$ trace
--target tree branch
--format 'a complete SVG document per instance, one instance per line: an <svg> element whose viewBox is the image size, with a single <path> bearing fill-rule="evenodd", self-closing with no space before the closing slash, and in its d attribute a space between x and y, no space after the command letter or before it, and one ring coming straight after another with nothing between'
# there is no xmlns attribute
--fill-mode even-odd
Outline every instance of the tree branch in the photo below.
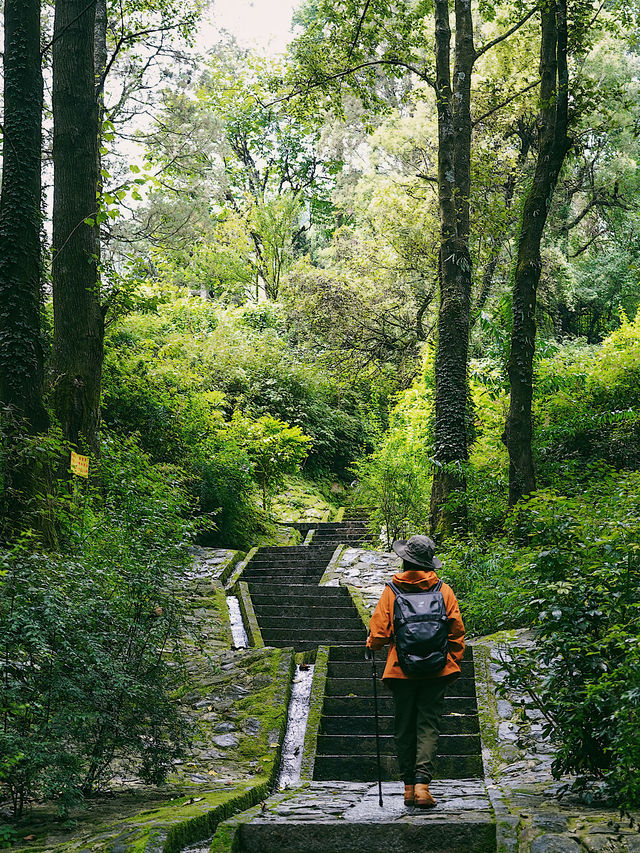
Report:
<svg viewBox="0 0 640 853"><path fill-rule="evenodd" d="M497 105L473 121L472 126L479 124L494 113L498 111L525 93L538 85L541 81L539 78L501 103Z"/></svg>
<svg viewBox="0 0 640 853"><path fill-rule="evenodd" d="M475 52L475 58L476 60L485 53L500 43L508 38L524 25L535 13L538 7L536 5L528 12L526 16L519 21L503 34L493 39Z"/></svg>
<svg viewBox="0 0 640 853"><path fill-rule="evenodd" d="M77 21L93 6L96 4L96 0L90 0L86 7L73 19L63 28L58 32L54 36L41 50L41 57L43 57L51 48L56 41Z"/></svg>
<svg viewBox="0 0 640 853"><path fill-rule="evenodd" d="M366 0L364 8L361 16L358 23L351 46L349 50L347 58L350 59L353 52L357 44L358 39L360 35L361 29L365 19L371 0Z"/></svg>
<svg viewBox="0 0 640 853"><path fill-rule="evenodd" d="M581 247L577 251L573 253L569 253L568 256L570 258L576 258L587 250L599 237L603 236L607 233L606 229L599 229L594 236L590 239Z"/></svg>
<svg viewBox="0 0 640 853"><path fill-rule="evenodd" d="M291 92L287 95L270 102L261 104L262 107L267 108L287 101L294 97L308 92L314 89L321 87L327 83L336 80L342 79L365 68L381 65L385 65L395 67L403 67L433 87L435 87L435 81L426 74L411 64L395 58L393 59L384 59L367 61L348 69L343 70L327 76L316 82L310 82L305 86Z"/></svg>

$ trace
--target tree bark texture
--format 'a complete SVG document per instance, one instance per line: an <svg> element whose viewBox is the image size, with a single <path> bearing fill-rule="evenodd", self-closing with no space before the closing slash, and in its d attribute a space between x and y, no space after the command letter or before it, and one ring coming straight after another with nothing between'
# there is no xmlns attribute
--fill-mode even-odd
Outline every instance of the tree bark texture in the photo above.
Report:
<svg viewBox="0 0 640 853"><path fill-rule="evenodd" d="M533 181L524 202L514 279L513 302L513 324L510 353L507 367L511 390L510 405L502 438L509 452L509 502L512 506L525 495L530 494L536 486L532 447L533 360L535 351L537 289L541 272L541 243L551 201L569 144L567 135L568 119L568 86L566 0L553 0L541 9L540 94L538 156Z"/></svg>
<svg viewBox="0 0 640 853"><path fill-rule="evenodd" d="M99 425L104 326L98 274L99 237L97 196L99 152L99 111L97 98L94 49L96 4L87 4L87 0L57 0L55 8L53 55L53 102L54 124L53 149L54 174L52 275L53 279L54 323L53 379L55 408L66 439L82 450L95 454L99 451Z"/></svg>
<svg viewBox="0 0 640 853"><path fill-rule="evenodd" d="M41 134L43 90L40 52L40 0L6 0L4 7L4 88L3 167L0 197L0 402L3 407L3 428L5 444L3 452L3 478L7 512L18 522L36 482L35 466L19 448L22 431L32 435L47 432L48 418L43 403L43 351L40 320L41 288Z"/></svg>
<svg viewBox="0 0 640 853"><path fill-rule="evenodd" d="M446 506L454 492L465 490L464 465L468 458L467 433L467 373L471 288L471 261L468 242L469 230L470 156L471 132L470 101L470 83L474 60L471 9L469 0L456 0L456 53L453 91L451 84L450 30L448 0L435 0L436 99L438 120L438 188L441 228L439 262L440 303L438 323L438 341L435 365L435 463L431 499L431 526L434 531L445 533L461 518L459 511Z"/></svg>

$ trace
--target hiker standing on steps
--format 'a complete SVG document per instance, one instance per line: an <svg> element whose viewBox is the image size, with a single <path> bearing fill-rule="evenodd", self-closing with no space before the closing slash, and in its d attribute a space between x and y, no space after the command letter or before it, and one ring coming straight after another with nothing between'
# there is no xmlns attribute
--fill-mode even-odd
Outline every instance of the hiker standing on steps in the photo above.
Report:
<svg viewBox="0 0 640 853"><path fill-rule="evenodd" d="M392 584L387 584L372 614L366 646L374 651L391 642L382 679L384 684L392 690L394 701L394 734L399 765L405 785L404 804L427 808L435 807L436 803L428 788L433 776L437 743L444 706L444 697L447 686L460 675L464 646L464 627L456 597L451 588L439 580L435 570L442 568L442 562L435 556L435 544L428 536L419 535L393 543L393 549L403 560L402 570L393 576Z"/></svg>

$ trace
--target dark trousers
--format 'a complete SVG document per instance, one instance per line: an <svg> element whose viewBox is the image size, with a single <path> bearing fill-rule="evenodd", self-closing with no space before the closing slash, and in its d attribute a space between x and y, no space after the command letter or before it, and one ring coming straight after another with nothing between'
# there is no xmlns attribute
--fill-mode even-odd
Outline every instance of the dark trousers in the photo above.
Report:
<svg viewBox="0 0 640 853"><path fill-rule="evenodd" d="M445 678L411 680L388 679L386 683L392 690L394 701L394 730L396 750L401 773L405 784L413 784L417 781L429 783L434 775L437 743L441 725L441 718L444 708L444 695L449 679Z"/></svg>

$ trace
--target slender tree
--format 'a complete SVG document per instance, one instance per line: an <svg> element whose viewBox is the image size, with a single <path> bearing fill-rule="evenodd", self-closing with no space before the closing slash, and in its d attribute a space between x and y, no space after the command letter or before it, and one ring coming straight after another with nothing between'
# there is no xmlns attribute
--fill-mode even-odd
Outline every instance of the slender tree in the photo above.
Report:
<svg viewBox="0 0 640 853"><path fill-rule="evenodd" d="M99 108L97 99L94 48L96 5L85 0L57 0L55 8L53 51L53 103L54 125L53 148L54 179L53 218L53 259L52 263L54 320L53 370L55 408L66 438L71 444L95 454L100 450L98 441L104 324L98 270L99 241L97 191L98 171Z"/></svg>
<svg viewBox="0 0 640 853"><path fill-rule="evenodd" d="M40 50L40 0L6 0L4 7L4 102L2 186L0 196L0 403L3 407L3 489L10 528L26 521L25 508L37 485L34 465L18 446L22 432L33 435L47 431L48 419L43 403L43 353L40 322L41 271L41 133L43 90Z"/></svg>
<svg viewBox="0 0 640 853"><path fill-rule="evenodd" d="M567 134L568 120L567 0L551 0L541 7L540 92L538 154L534 177L524 202L513 288L513 325L508 370L511 391L510 402L503 438L509 454L509 502L512 506L522 497L532 492L536 486L532 447L533 358L535 350L537 290L541 272L541 243L551 201L570 142Z"/></svg>
<svg viewBox="0 0 640 853"><path fill-rule="evenodd" d="M533 6L507 30L476 49L474 42L474 19L471 0L454 0L455 36L454 57L452 69L450 10L449 0L436 0L431 4L400 2L392 6L382 0L351 0L337 5L333 0L317 0L303 8L300 21L307 27L294 45L294 54L306 79L297 81L296 94L305 95L317 87L340 94L341 81L348 81L366 106L376 107L382 99L379 76L381 68L395 78L411 73L434 88L438 121L437 175L424 176L437 184L440 216L439 279L440 299L435 377L436 381L434 474L431 498L431 524L434 531L447 532L459 518L459 512L451 507L450 497L465 490L464 466L468 459L467 432L468 381L467 374L472 274L469 244L471 172L471 80L475 64L482 55L520 29L537 9ZM427 34L431 9L435 28L435 62L427 52Z"/></svg>
<svg viewBox="0 0 640 853"><path fill-rule="evenodd" d="M448 529L455 519L446 505L453 492L464 489L465 484L462 466L468 459L467 434L467 373L472 273L469 246L469 199L471 183L471 122L470 105L471 75L476 56L473 44L473 26L470 0L455 0L456 33L453 86L451 80L451 35L448 0L435 0L435 28L436 102L438 118L438 154L437 179L441 229L439 264L440 303L438 321L438 343L435 365L435 464L431 497L431 525L434 530Z"/></svg>

